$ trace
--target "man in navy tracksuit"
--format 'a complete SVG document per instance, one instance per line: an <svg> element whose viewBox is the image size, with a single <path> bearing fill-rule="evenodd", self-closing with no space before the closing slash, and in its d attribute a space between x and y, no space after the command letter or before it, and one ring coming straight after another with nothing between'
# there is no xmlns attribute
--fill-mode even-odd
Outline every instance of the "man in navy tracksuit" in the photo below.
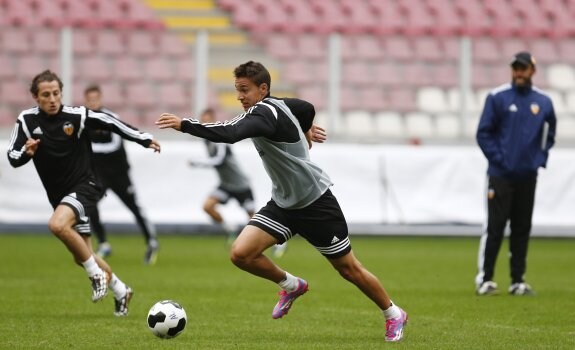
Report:
<svg viewBox="0 0 575 350"><path fill-rule="evenodd" d="M521 52L515 55L511 63L512 73L512 83L503 85L491 91L487 97L476 135L478 144L488 161L488 185L487 200L488 214L487 231L481 236L478 263L478 274L476 278L477 295L487 295L498 294L497 284L493 281L495 264L503 238L506 225L509 219L511 232L509 241L511 285L508 292L513 295L533 295L532 289L524 280L527 252L531 226L538 168L546 166L549 151L555 142L556 119L551 99L540 90L532 86L531 79L536 70L535 59L527 52Z"/></svg>

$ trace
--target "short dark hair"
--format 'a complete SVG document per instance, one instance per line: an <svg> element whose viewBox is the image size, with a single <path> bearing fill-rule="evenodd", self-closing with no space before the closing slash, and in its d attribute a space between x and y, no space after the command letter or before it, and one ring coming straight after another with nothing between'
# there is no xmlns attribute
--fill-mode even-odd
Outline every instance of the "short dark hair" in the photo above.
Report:
<svg viewBox="0 0 575 350"><path fill-rule="evenodd" d="M253 82L258 86L264 83L266 83L268 87L268 96L271 88L271 79L269 71L264 67L260 62L249 61L240 65L234 69L234 74L235 78L247 78Z"/></svg>
<svg viewBox="0 0 575 350"><path fill-rule="evenodd" d="M86 95L93 92L97 92L97 93L101 94L101 89L99 85L95 84L91 84L86 87L84 91L84 95Z"/></svg>
<svg viewBox="0 0 575 350"><path fill-rule="evenodd" d="M55 73L50 70L45 70L39 74L34 77L30 86L30 91L33 96L38 96L39 90L39 83L44 82L58 81L59 86L61 92L63 88L63 84L61 80L56 73Z"/></svg>

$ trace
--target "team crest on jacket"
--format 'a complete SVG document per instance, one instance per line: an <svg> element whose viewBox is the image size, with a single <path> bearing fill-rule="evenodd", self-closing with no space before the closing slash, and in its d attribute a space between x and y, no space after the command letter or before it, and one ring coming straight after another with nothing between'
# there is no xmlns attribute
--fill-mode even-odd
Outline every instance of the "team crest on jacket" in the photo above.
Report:
<svg viewBox="0 0 575 350"><path fill-rule="evenodd" d="M536 103L532 103L530 106L530 108L531 112L535 115L537 115L540 109L539 105Z"/></svg>
<svg viewBox="0 0 575 350"><path fill-rule="evenodd" d="M74 125L70 122L66 122L65 124L64 122L63 129L64 133L68 136L71 136L74 132Z"/></svg>

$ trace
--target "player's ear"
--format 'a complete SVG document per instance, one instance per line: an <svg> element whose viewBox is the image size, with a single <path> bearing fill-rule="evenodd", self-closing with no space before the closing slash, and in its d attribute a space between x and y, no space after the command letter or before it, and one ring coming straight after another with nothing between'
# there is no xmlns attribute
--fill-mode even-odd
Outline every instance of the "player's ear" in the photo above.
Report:
<svg viewBox="0 0 575 350"><path fill-rule="evenodd" d="M259 90L261 95L265 97L266 96L269 94L269 88L267 83L263 83L259 85Z"/></svg>

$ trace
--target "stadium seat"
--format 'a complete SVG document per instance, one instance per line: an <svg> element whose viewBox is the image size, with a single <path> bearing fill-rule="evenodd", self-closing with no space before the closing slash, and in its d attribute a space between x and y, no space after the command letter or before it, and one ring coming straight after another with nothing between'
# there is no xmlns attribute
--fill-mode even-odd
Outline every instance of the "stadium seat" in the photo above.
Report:
<svg viewBox="0 0 575 350"><path fill-rule="evenodd" d="M24 82L20 80L8 80L6 81L1 81L0 91L2 92L1 98L2 102L1 104L12 105L16 106L22 109L31 107L35 103L33 99L28 90L28 86Z"/></svg>
<svg viewBox="0 0 575 350"><path fill-rule="evenodd" d="M27 54L31 52L31 41L28 29L22 28L10 28L10 30L3 30L1 34L0 43L0 52L5 53L21 55L23 54Z"/></svg>
<svg viewBox="0 0 575 350"><path fill-rule="evenodd" d="M377 25L374 29L376 35L380 36L384 36L402 34L406 24L406 20L400 11L395 1L372 0L368 0L369 5L379 23Z"/></svg>
<svg viewBox="0 0 575 350"><path fill-rule="evenodd" d="M388 95L389 101L389 106L390 110L399 112L401 113L406 112L410 112L416 110L416 101L413 89L407 88L396 88L390 90Z"/></svg>
<svg viewBox="0 0 575 350"><path fill-rule="evenodd" d="M448 139L453 139L457 138L460 134L460 121L458 116L453 114L444 113L436 114L435 120L435 124L436 136L441 138Z"/></svg>
<svg viewBox="0 0 575 350"><path fill-rule="evenodd" d="M290 60L295 58L299 54L298 50L285 49L295 47L296 43L294 36L286 34L280 33L275 33L267 36L265 44L267 50L273 57L284 60Z"/></svg>
<svg viewBox="0 0 575 350"><path fill-rule="evenodd" d="M165 81L175 79L177 76L174 71L171 61L166 58L162 56L148 58L143 61L143 68L145 76L149 79L155 81Z"/></svg>
<svg viewBox="0 0 575 350"><path fill-rule="evenodd" d="M317 35L302 35L295 38L296 43L295 52L301 57L312 60L326 60L326 54L327 38L323 36Z"/></svg>
<svg viewBox="0 0 575 350"><path fill-rule="evenodd" d="M190 82L195 78L195 65L193 59L190 57L181 57L174 59L175 66L178 77L181 81Z"/></svg>
<svg viewBox="0 0 575 350"><path fill-rule="evenodd" d="M420 87L424 86L428 86L434 84L434 79L430 65L426 64L422 62L418 61L418 62L409 63L404 65L404 83L410 86Z"/></svg>
<svg viewBox="0 0 575 350"><path fill-rule="evenodd" d="M150 108L156 105L158 95L152 85L152 84L145 82L138 81L136 82L128 83L125 89L127 101L125 102L129 105L135 108L140 109Z"/></svg>
<svg viewBox="0 0 575 350"><path fill-rule="evenodd" d="M13 62L14 62L12 58L8 55L0 54L0 80L11 80L16 78L17 76L14 66ZM0 93L2 93L1 90Z"/></svg>
<svg viewBox="0 0 575 350"><path fill-rule="evenodd" d="M297 92L297 97L306 100L313 104L316 110L316 112L324 110L326 107L326 92L324 86L313 85L298 87Z"/></svg>
<svg viewBox="0 0 575 350"><path fill-rule="evenodd" d="M343 69L342 78L345 85L349 84L359 86L373 85L374 83L373 75L368 64L360 60L356 60L356 61L345 63L342 68Z"/></svg>
<svg viewBox="0 0 575 350"><path fill-rule="evenodd" d="M374 117L376 133L383 137L397 138L401 138L405 137L405 130L404 119L399 113L395 112L383 111L385 112L376 113Z"/></svg>
<svg viewBox="0 0 575 350"><path fill-rule="evenodd" d="M30 80L36 75L47 69L52 69L48 65L47 61L44 57L36 55L27 55L19 57L16 61L16 72L17 76L21 79Z"/></svg>
<svg viewBox="0 0 575 350"><path fill-rule="evenodd" d="M427 2L431 13L434 17L434 21L436 25L432 28L431 32L437 36L456 35L460 35L462 32L463 23L462 18L456 11L455 7L450 0L436 0Z"/></svg>
<svg viewBox="0 0 575 350"><path fill-rule="evenodd" d="M29 27L34 24L34 20L30 14L30 9L28 5L23 1L17 1L13 0L11 1L6 1L2 9L5 13L1 16L9 26L20 27Z"/></svg>
<svg viewBox="0 0 575 350"><path fill-rule="evenodd" d="M357 91L358 106L362 109L364 109L370 112L379 112L384 110L388 108L388 104L385 93L383 91L379 86L375 86L373 87L368 87L362 88Z"/></svg>
<svg viewBox="0 0 575 350"><path fill-rule="evenodd" d="M60 30L48 28L43 30L31 32L31 47L34 53L41 55L50 55L50 56L58 54L60 50Z"/></svg>
<svg viewBox="0 0 575 350"><path fill-rule="evenodd" d="M314 30L318 24L316 15L311 8L307 0L283 0L282 4L287 12L291 14L288 25L284 27L283 31L286 33L308 33Z"/></svg>
<svg viewBox="0 0 575 350"><path fill-rule="evenodd" d="M407 22L403 30L408 35L426 35L431 34L434 28L442 24L437 24L433 21L433 17L427 11L426 7L421 5L418 0L403 0L398 2L400 8L406 15Z"/></svg>
<svg viewBox="0 0 575 350"><path fill-rule="evenodd" d="M346 17L343 9L334 2L323 0L310 0L311 6L318 15L318 20L314 29L314 33L324 34L336 32L346 33L355 27Z"/></svg>
<svg viewBox="0 0 575 350"><path fill-rule="evenodd" d="M502 54L497 42L495 39L485 36L487 37L477 37L472 40L472 53L473 61L479 63L499 63L502 58Z"/></svg>
<svg viewBox="0 0 575 350"><path fill-rule="evenodd" d="M352 136L364 137L369 136L373 136L375 132L374 124L371 113L364 111L352 111L345 114L342 119L343 119L344 129L346 134Z"/></svg>
<svg viewBox="0 0 575 350"><path fill-rule="evenodd" d="M356 37L355 46L355 53L359 59L366 60L378 61L384 59L385 55L381 42L376 36L372 35L360 35Z"/></svg>
<svg viewBox="0 0 575 350"><path fill-rule="evenodd" d="M293 83L300 85L310 84L315 82L314 72L312 71L311 66L307 61L301 60L293 60L287 62L283 72L285 79Z"/></svg>
<svg viewBox="0 0 575 350"><path fill-rule="evenodd" d="M461 93L459 88L452 88L447 90L446 96L447 102L447 111L454 113L459 113L461 108ZM482 106L479 102L483 103L483 100L478 102L477 95L471 90L467 95L465 100L467 112L471 113L476 114L481 112Z"/></svg>
<svg viewBox="0 0 575 350"><path fill-rule="evenodd" d="M458 62L460 57L460 37L449 36L447 37L441 37L442 46L444 58L445 61L454 62Z"/></svg>
<svg viewBox="0 0 575 350"><path fill-rule="evenodd" d="M192 51L189 45L182 40L179 35L171 32L160 32L158 38L159 44L159 49L162 55L166 55L172 57L183 57L190 56Z"/></svg>
<svg viewBox="0 0 575 350"><path fill-rule="evenodd" d="M142 57L149 57L157 55L157 49L159 45L154 34L147 31L134 30L128 32L125 38L127 53L130 55Z"/></svg>
<svg viewBox="0 0 575 350"><path fill-rule="evenodd" d="M384 86L399 86L404 84L404 78L403 73L399 65L393 63L385 62L374 65L374 74L375 82Z"/></svg>
<svg viewBox="0 0 575 350"><path fill-rule="evenodd" d="M112 71L107 60L100 56L94 55L96 56L88 56L84 58L79 58L75 60L76 67L75 72L80 80L89 82L93 81L100 82L110 79L112 76Z"/></svg>
<svg viewBox="0 0 575 350"><path fill-rule="evenodd" d="M405 114L404 119L405 117L406 136L410 138L429 138L433 137L435 133L435 129L432 117L429 114L421 112L413 112Z"/></svg>
<svg viewBox="0 0 575 350"><path fill-rule="evenodd" d="M448 109L447 99L443 90L439 88L435 87L424 87L417 90L417 106L419 110L433 114L441 112L446 112Z"/></svg>
<svg viewBox="0 0 575 350"><path fill-rule="evenodd" d="M158 84L160 104L164 107L169 110L178 109L184 109L188 108L191 99L191 95L185 92L187 91L182 84L178 82L175 83L170 82L166 83Z"/></svg>
<svg viewBox="0 0 575 350"><path fill-rule="evenodd" d="M523 39L518 37L514 37L512 38L504 38L500 39L500 44L502 57L501 62L505 64L509 64L516 53L521 51L525 51L529 49L529 47Z"/></svg>
<svg viewBox="0 0 575 350"><path fill-rule="evenodd" d="M395 36L390 36L383 39L383 43L385 50L386 55L388 58L403 62L412 60L415 56L409 40L405 37Z"/></svg>
<svg viewBox="0 0 575 350"><path fill-rule="evenodd" d="M95 42L96 44L96 49L101 55L120 56L125 54L125 45L123 36L118 32L110 30L96 32Z"/></svg>
<svg viewBox="0 0 575 350"><path fill-rule="evenodd" d="M73 47L74 55L81 57L91 55L95 53L96 41L94 37L94 33L90 30L87 30L78 28L73 31Z"/></svg>
<svg viewBox="0 0 575 350"><path fill-rule="evenodd" d="M439 87L444 88L448 88L453 87L458 85L459 81L458 66L452 63L445 61L444 63L440 63L434 66L432 70L432 78L433 84Z"/></svg>
<svg viewBox="0 0 575 350"><path fill-rule="evenodd" d="M370 33L375 32L375 28L379 25L379 20L376 14L373 13L370 6L365 1L347 0L341 0L341 7L346 16L345 20L347 23L343 29L343 34L349 34Z"/></svg>
<svg viewBox="0 0 575 350"><path fill-rule="evenodd" d="M128 81L133 81L140 80L144 77L144 73L139 61L139 60L131 56L125 56L112 61L114 76L121 80Z"/></svg>
<svg viewBox="0 0 575 350"><path fill-rule="evenodd" d="M529 50L537 60L537 63L550 64L558 62L559 58L559 54L556 46L554 41L550 40L547 38L534 38L528 41L529 46Z"/></svg>
<svg viewBox="0 0 575 350"><path fill-rule="evenodd" d="M557 115L565 114L569 111L565 102L562 92L557 90L551 89L545 91L546 93L551 99L553 103L554 110Z"/></svg>
<svg viewBox="0 0 575 350"><path fill-rule="evenodd" d="M575 64L575 41L571 39L562 39L558 41L558 48L559 60L564 63L573 64Z"/></svg>
<svg viewBox="0 0 575 350"><path fill-rule="evenodd" d="M352 87L348 85L343 85L340 90L340 95L339 99L340 107L343 112L347 112L361 108L358 100L356 95L357 89Z"/></svg>
<svg viewBox="0 0 575 350"><path fill-rule="evenodd" d="M562 90L566 90L570 89L575 88L575 73L571 65L565 64L552 64L547 69L547 80L551 88ZM536 82L538 78L536 74L533 78Z"/></svg>
<svg viewBox="0 0 575 350"><path fill-rule="evenodd" d="M416 59L431 62L437 62L442 61L445 59L441 45L440 40L432 36L421 36L413 38L413 46L415 54Z"/></svg>

